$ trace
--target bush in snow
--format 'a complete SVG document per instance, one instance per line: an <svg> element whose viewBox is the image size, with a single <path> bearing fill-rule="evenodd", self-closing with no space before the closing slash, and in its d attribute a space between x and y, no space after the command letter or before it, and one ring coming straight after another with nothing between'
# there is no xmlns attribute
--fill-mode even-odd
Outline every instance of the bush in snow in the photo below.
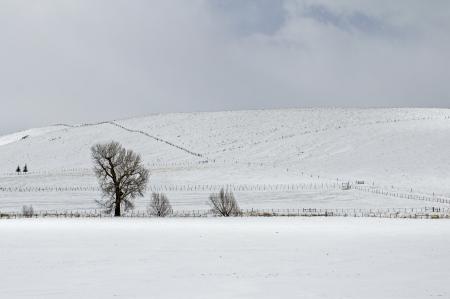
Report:
<svg viewBox="0 0 450 299"><path fill-rule="evenodd" d="M170 215L173 211L170 203L167 197L164 193L152 193L152 196L151 201L147 209L149 214L155 216L160 217L164 217Z"/></svg>
<svg viewBox="0 0 450 299"><path fill-rule="evenodd" d="M237 216L241 214L241 212L237 202L232 192L230 191L226 191L222 188L218 193L214 193L210 194L209 199L209 203L213 212L213 213L221 215L226 217L233 216Z"/></svg>
<svg viewBox="0 0 450 299"><path fill-rule="evenodd" d="M32 206L33 205L28 206L24 205L22 208L22 213L24 217L32 217L34 214L34 210Z"/></svg>

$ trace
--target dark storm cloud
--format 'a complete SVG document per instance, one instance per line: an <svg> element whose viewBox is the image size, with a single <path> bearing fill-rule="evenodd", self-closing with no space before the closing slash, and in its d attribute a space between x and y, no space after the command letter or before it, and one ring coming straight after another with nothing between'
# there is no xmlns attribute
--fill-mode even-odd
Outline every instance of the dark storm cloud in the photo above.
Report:
<svg viewBox="0 0 450 299"><path fill-rule="evenodd" d="M53 123L94 121L160 112L317 106L429 106L450 107L450 87L447 81L450 76L450 1L404 1L260 0L227 1L223 0L157 0L153 1L97 0L38 1L6 0L0 2L0 133Z"/></svg>

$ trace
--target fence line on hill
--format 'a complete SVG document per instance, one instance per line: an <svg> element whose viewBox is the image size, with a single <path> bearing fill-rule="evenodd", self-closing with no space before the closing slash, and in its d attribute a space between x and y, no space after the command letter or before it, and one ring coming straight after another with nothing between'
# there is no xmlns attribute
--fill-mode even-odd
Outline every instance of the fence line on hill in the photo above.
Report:
<svg viewBox="0 0 450 299"><path fill-rule="evenodd" d="M198 157L202 157L202 154L191 151L181 146L156 136L154 136L148 133L141 130L137 130L126 127L124 125L120 124L115 121L101 121L103 122L91 123L85 123L77 125L63 124L65 123L59 124L56 125L64 126L70 128L76 128L94 126L102 125L106 124L114 126L129 132L132 133L136 133L144 135L155 140L159 142L162 142L168 145L179 149L191 155Z"/></svg>
<svg viewBox="0 0 450 299"><path fill-rule="evenodd" d="M450 208L436 207L424 207L422 208L382 208L364 209L340 208L330 209L314 208L292 209L242 209L238 217L366 217L389 218L437 219L450 218ZM114 217L110 214L106 214L101 210L67 210L63 211L53 210L43 210L32 213L32 215L26 215L18 212L0 213L0 218L10 219L23 218L109 218ZM219 215L215 214L210 210L178 210L169 215L168 218L185 217L222 217ZM125 213L122 217L129 218L154 218L155 216L150 215L145 211L133 211Z"/></svg>
<svg viewBox="0 0 450 299"><path fill-rule="evenodd" d="M69 176L90 175L94 176L93 168L81 167L71 167L67 168L56 169L46 170L30 170L26 173L18 173L14 171L0 173L1 176L22 176L45 175L62 175ZM217 164L214 160L203 160L199 161L177 161L173 162L169 161L163 162L152 162L144 163L146 166L152 169L166 168L175 167L173 168L190 167L198 167L202 166L206 167L210 164L214 163Z"/></svg>
<svg viewBox="0 0 450 299"><path fill-rule="evenodd" d="M396 191L389 191L374 187L370 187L359 185L351 185L350 188L353 189L364 192L394 197L407 199L420 200L424 201L441 203L450 204L450 199L437 196L423 195L422 194L408 193Z"/></svg>
<svg viewBox="0 0 450 299"><path fill-rule="evenodd" d="M337 179L335 183L331 183L332 180L328 178L329 182L304 183L288 184L254 184L202 185L198 184L170 185L160 185L150 186L147 190L153 192L169 192L173 191L188 192L215 192L219 190L223 187L236 192L257 191L255 192L277 191L281 192L288 191L319 190L339 189L342 185L338 183L347 181ZM442 203L446 204L450 204L450 198L440 195L422 193L402 191L398 190L387 190L382 187L365 185L351 184L349 188L368 193L400 198ZM23 187L17 186L0 186L0 192L100 192L99 188L92 186L39 186L28 186ZM31 171L25 174L9 173L3 174L7 176L19 176L50 175L63 174L67 176L93 175L91 168L64 168L57 171L51 170L35 171ZM176 167L186 167L195 165L208 167L208 164L221 163L221 161L211 160L196 161L160 162L147 163L147 165L153 168ZM261 162L242 162L242 164L255 165L271 165ZM306 174L308 176L312 178L317 176ZM305 175L302 171L301 176Z"/></svg>
<svg viewBox="0 0 450 299"><path fill-rule="evenodd" d="M295 184L227 184L223 185L215 184L193 184L171 185L151 185L146 189L150 192L217 192L222 188L235 192L293 192L317 190L337 190L341 189L342 185L337 183L299 183ZM354 184L350 184L349 188L363 192L406 199L419 200L423 201L450 204L450 199L438 196L409 193L394 191L389 191L374 187ZM0 192L101 192L98 186L11 186L0 186Z"/></svg>
<svg viewBox="0 0 450 299"><path fill-rule="evenodd" d="M146 191L155 192L216 192L223 188L235 192L273 192L286 191L321 190L328 190L339 189L341 185L334 183L304 183L300 184L227 184L223 185L215 184L193 184L171 185L153 185L148 187ZM0 186L0 192L99 192L100 188L97 186L18 186Z"/></svg>
<svg viewBox="0 0 450 299"><path fill-rule="evenodd" d="M342 185L337 183L299 183L295 184L227 184L223 185L215 184L194 184L172 185L152 185L147 188L147 192L217 192L222 188L235 192L293 192L319 190L337 190L341 189ZM418 200L437 203L450 204L450 199L442 197L411 193L407 193L396 191L388 191L376 187L352 184L348 188L359 191L369 193L406 199ZM11 186L0 186L0 192L101 192L98 186Z"/></svg>
<svg viewBox="0 0 450 299"><path fill-rule="evenodd" d="M176 148L196 157L203 157L203 155L199 153L190 150L184 147L167 140L164 139L160 137L155 136L141 130L139 130L131 129L113 121L109 121L108 123L131 133L135 133L143 135L153 139L159 142L165 143L166 144L172 147Z"/></svg>
<svg viewBox="0 0 450 299"><path fill-rule="evenodd" d="M202 168L206 168L213 165L215 166L219 165L236 164L240 164L249 166L268 166L268 163L258 162L251 162L234 160L218 159L204 159L203 160L173 161L144 162L145 166L153 170L169 168L181 168L196 167L196 169ZM36 170L30 170L26 173L18 173L14 171L4 172L0 173L0 176L7 177L14 176L24 176L22 177L37 175L59 175L72 176L89 175L94 176L93 168L83 167L69 167L65 168L45 170L40 169ZM273 162L269 165L275 167Z"/></svg>

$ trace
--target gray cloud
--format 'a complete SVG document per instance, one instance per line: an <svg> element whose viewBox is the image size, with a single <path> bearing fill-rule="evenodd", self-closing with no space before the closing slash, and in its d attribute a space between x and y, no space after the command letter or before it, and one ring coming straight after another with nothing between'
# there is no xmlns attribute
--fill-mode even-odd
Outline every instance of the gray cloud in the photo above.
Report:
<svg viewBox="0 0 450 299"><path fill-rule="evenodd" d="M209 3L215 16L238 35L246 36L259 33L262 34L273 34L283 26L287 16L285 9L283 0L243 0L239 1L221 0L210 0Z"/></svg>
<svg viewBox="0 0 450 299"><path fill-rule="evenodd" d="M31 2L22 0L0 1L0 83L0 133L53 123L93 121L161 112L315 106L450 106L450 88L447 82L450 74L450 22L448 18L450 7L449 1L377 1L287 0L283 1L167 0L154 1L94 0L64 1L39 0Z"/></svg>
<svg viewBox="0 0 450 299"><path fill-rule="evenodd" d="M386 31L385 26L382 21L376 18L366 14L360 11L353 11L348 14L338 14L330 10L324 5L312 5L305 8L304 13L304 17L309 17L314 19L322 23L326 24L330 24L339 28L343 30L350 31L356 30L364 33L371 34L380 34Z"/></svg>

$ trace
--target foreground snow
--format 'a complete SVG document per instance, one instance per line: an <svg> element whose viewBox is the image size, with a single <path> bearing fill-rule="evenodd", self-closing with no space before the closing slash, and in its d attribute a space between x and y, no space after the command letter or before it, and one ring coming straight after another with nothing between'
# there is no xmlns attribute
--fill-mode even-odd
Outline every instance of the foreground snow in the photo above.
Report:
<svg viewBox="0 0 450 299"><path fill-rule="evenodd" d="M279 298L425 298L431 297L446 298L450 296L448 281L450 274L450 221L347 218L241 218L226 219L214 218L210 219L97 219L87 220L29 219L0 221L0 281L1 297L10 298Z"/></svg>

